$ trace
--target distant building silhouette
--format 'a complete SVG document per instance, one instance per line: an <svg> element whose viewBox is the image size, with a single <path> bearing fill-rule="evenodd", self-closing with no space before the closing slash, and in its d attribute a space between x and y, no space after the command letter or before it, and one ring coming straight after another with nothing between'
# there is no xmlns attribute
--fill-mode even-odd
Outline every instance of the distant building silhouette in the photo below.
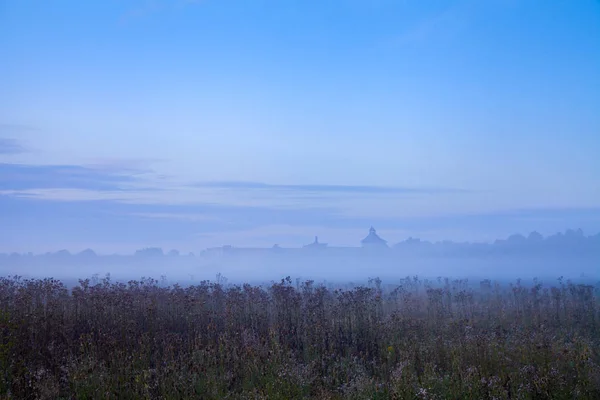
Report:
<svg viewBox="0 0 600 400"><path fill-rule="evenodd" d="M312 243L299 247L282 247L276 244L271 247L232 247L231 245L209 248L201 252L200 256L211 258L253 256L262 256L276 253L278 258L284 255L301 258L305 254L309 260L317 254L329 257L351 257L365 255L369 256L377 254L380 249L384 254L402 257L483 257L487 258L512 256L517 257L547 257L553 260L574 256L580 259L586 258L600 260L600 233L588 236L580 229L569 229L546 237L535 231L527 235L514 234L505 239L499 239L492 243L460 243L449 241L432 242L411 237L389 248L388 243L377 234L375 228L371 227L368 234L361 242L362 247L354 246L345 247L333 246L320 242L316 235ZM26 256L33 260L56 260L64 263L71 259L75 262L93 262L97 262L108 257L120 257L116 255L98 255L90 248L74 255L65 249L54 253L50 252L40 255L12 253L0 253L0 263L9 263L24 262ZM164 257L163 249L156 247L151 247L137 250L134 255L138 257ZM180 253L175 249L165 254L176 259ZM194 257L192 252L189 257Z"/></svg>
<svg viewBox="0 0 600 400"><path fill-rule="evenodd" d="M315 238L314 242L307 245L303 246L303 248L308 249L319 249L326 248L328 244L324 243L319 243L318 238L316 235Z"/></svg>
<svg viewBox="0 0 600 400"><path fill-rule="evenodd" d="M370 227L369 234L362 240L361 241L362 246L365 247L371 248L372 247L387 247L387 241L378 236L374 227Z"/></svg>

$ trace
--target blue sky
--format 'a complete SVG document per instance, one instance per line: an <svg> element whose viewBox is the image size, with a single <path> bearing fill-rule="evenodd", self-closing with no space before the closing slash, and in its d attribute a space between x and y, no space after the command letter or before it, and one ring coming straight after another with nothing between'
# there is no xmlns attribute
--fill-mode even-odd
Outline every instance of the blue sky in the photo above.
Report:
<svg viewBox="0 0 600 400"><path fill-rule="evenodd" d="M426 239L489 240L515 232L538 230L545 233L580 227L591 234L600 231L600 2L594 0L568 1L500 0L478 1L355 0L297 1L186 0L52 1L4 0L0 6L0 251L41 251L92 247L107 252L128 252L148 244L196 251L212 245L301 245L317 234L331 244L357 245L372 223L391 243L415 235Z"/></svg>

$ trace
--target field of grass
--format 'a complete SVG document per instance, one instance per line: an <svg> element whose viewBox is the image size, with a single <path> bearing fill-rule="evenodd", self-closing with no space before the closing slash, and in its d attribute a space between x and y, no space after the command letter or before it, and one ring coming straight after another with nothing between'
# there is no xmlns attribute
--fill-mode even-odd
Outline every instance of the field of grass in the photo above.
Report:
<svg viewBox="0 0 600 400"><path fill-rule="evenodd" d="M440 279L431 282L413 277L385 287L377 278L360 287L328 287L310 282L294 282L288 278L268 286L234 285L206 282L191 287L168 286L152 279L120 283L107 279L91 282L87 279L71 290L57 280L0 279L0 397L23 399L292 399L303 398L326 399L600 399L600 287L558 280L549 285L538 282L501 285L485 279L474 287L471 281Z"/></svg>

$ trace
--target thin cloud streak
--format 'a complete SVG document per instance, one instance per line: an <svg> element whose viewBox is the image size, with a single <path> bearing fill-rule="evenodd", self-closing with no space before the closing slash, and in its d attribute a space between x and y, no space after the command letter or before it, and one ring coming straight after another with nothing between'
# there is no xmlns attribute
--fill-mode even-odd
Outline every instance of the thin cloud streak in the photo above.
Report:
<svg viewBox="0 0 600 400"><path fill-rule="evenodd" d="M29 150L19 141L15 139L9 138L0 138L0 155L11 155L24 153Z"/></svg>
<svg viewBox="0 0 600 400"><path fill-rule="evenodd" d="M161 163L167 160L160 158L104 158L92 158L87 163L82 165L84 167L96 170L101 170L109 173L126 174L137 175L150 174L155 172L150 166L157 163Z"/></svg>
<svg viewBox="0 0 600 400"><path fill-rule="evenodd" d="M360 194L427 194L450 193L469 193L469 190L454 188L432 187L403 187L381 186L357 185L330 185L308 184L270 184L258 182L222 181L220 182L208 182L193 184L194 187L219 189L242 190L261 190L316 193L337 193Z"/></svg>
<svg viewBox="0 0 600 400"><path fill-rule="evenodd" d="M32 189L82 189L98 191L119 191L129 189L133 184L140 183L140 179L133 175L116 171L105 171L101 169L74 165L36 165L20 164L0 163L0 191L24 191Z"/></svg>

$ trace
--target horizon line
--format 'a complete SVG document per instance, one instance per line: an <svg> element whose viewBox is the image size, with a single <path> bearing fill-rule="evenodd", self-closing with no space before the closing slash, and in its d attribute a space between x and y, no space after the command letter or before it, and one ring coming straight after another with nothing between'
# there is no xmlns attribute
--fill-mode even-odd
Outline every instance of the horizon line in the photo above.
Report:
<svg viewBox="0 0 600 400"><path fill-rule="evenodd" d="M494 245L508 241L514 237L519 237L519 240L525 239L527 242L535 234L544 241L553 237L564 237L571 232L575 233L577 237L581 237L585 239L600 237L600 232L586 236L581 228L574 229L568 228L563 231L559 231L546 237L535 230L526 235L519 233L514 233L504 238L497 238L492 241L467 241L439 240L435 241L423 240L419 238L410 236L404 240L390 245L381 246L380 248L393 248L401 244L413 240L423 243L428 243L433 245L442 244L465 244ZM192 255L196 256L195 252L181 252L174 248L170 250L166 251L161 247L157 246L150 246L137 249L132 253L105 253L99 254L91 248L87 248L81 251L73 253L66 249L61 249L53 252L49 251L43 253L25 252L0 252L0 255L9 257L14 255L25 256L47 256L63 254L71 256L76 256L88 252L93 252L95 256L135 256L137 253L149 250L159 250L163 256L167 256L173 251L177 252L177 256L182 256L187 257ZM262 250L271 250L275 249L290 250L301 250L306 249L315 243L314 241L299 247L284 247L280 246L276 243L269 247L248 247L225 244L226 245L208 247L203 249L198 252L199 255L206 251L219 249ZM366 246L330 246L326 243L317 242L324 248L335 249L362 249Z"/></svg>

